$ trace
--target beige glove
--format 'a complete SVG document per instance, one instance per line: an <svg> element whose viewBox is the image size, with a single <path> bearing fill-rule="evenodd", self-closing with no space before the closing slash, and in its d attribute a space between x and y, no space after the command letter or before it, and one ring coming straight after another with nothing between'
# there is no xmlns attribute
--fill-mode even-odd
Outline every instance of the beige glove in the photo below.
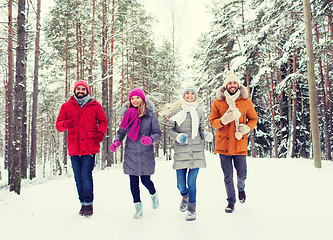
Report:
<svg viewBox="0 0 333 240"><path fill-rule="evenodd" d="M238 131L242 133L242 135L249 133L251 131L250 127L245 124L239 124Z"/></svg>
<svg viewBox="0 0 333 240"><path fill-rule="evenodd" d="M228 109L222 117L220 118L222 123L223 124L225 125L241 117L241 114L238 108L234 109L236 110L232 110Z"/></svg>
<svg viewBox="0 0 333 240"><path fill-rule="evenodd" d="M235 137L238 141L239 140L244 136L242 135L249 133L251 131L250 127L245 124L239 124L237 130L236 128Z"/></svg>

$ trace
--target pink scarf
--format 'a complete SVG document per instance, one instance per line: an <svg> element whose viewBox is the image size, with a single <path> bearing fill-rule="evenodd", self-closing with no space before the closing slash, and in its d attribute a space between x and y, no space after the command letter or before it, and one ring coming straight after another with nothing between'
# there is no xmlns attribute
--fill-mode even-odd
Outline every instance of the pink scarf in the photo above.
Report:
<svg viewBox="0 0 333 240"><path fill-rule="evenodd" d="M121 122L120 127L123 127L125 131L126 131L129 126L133 123L133 124L128 134L128 137L134 141L136 141L138 138L139 131L141 122L141 118L139 117L138 116L138 109L133 107L132 107L128 109L124 115L124 116Z"/></svg>

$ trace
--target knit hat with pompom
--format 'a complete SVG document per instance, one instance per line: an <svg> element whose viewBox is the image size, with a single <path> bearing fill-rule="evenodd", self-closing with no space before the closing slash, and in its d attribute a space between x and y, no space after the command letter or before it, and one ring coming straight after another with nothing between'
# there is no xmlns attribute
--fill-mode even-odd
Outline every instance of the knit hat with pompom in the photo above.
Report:
<svg viewBox="0 0 333 240"><path fill-rule="evenodd" d="M229 71L227 74L227 77L225 78L223 86L226 87L228 83L233 82L233 81L237 83L239 86L240 84L240 79L235 75L233 71Z"/></svg>

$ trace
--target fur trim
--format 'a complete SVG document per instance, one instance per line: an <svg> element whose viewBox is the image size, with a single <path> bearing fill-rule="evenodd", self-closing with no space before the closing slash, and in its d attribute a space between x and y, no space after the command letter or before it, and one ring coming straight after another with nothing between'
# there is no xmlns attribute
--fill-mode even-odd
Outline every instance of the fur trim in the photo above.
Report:
<svg viewBox="0 0 333 240"><path fill-rule="evenodd" d="M147 115L151 116L150 115L154 112L154 105L150 100L146 100L146 102L145 102L148 107L147 110ZM123 105L121 109L121 112L122 116L125 114L128 109L129 101L126 101Z"/></svg>
<svg viewBox="0 0 333 240"><path fill-rule="evenodd" d="M223 100L225 96L224 97L224 92L226 89L226 87L224 86L222 86L218 88L216 92L216 99L219 100ZM240 84L239 83L240 96L244 99L248 98L249 96L247 88L244 85Z"/></svg>

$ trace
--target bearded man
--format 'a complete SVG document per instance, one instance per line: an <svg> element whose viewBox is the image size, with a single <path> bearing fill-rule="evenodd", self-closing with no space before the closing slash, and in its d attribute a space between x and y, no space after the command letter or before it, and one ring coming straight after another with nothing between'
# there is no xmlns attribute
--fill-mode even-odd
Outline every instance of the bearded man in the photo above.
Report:
<svg viewBox="0 0 333 240"><path fill-rule="evenodd" d="M103 140L108 126L108 121L101 105L95 100L90 97L89 92L89 84L81 79L74 84L74 93L67 102L62 105L56 122L56 127L59 132L63 132L67 130L67 147L71 162L81 207L79 214L85 216L91 216L93 213L93 181L92 174L95 164L95 154L100 152L100 144Z"/></svg>
<svg viewBox="0 0 333 240"><path fill-rule="evenodd" d="M216 97L211 108L210 123L213 128L217 129L215 144L215 153L219 154L221 165L224 175L224 180L227 196L228 204L224 211L231 214L234 210L236 201L233 174L233 164L237 173L237 180L238 198L241 203L245 203L246 198L245 189L245 182L247 175L247 167L246 158L248 150L248 135L251 130L253 130L257 123L258 117L251 99L248 98L248 93L247 88L242 85L238 77L232 72L228 72L223 85L217 90Z"/></svg>

